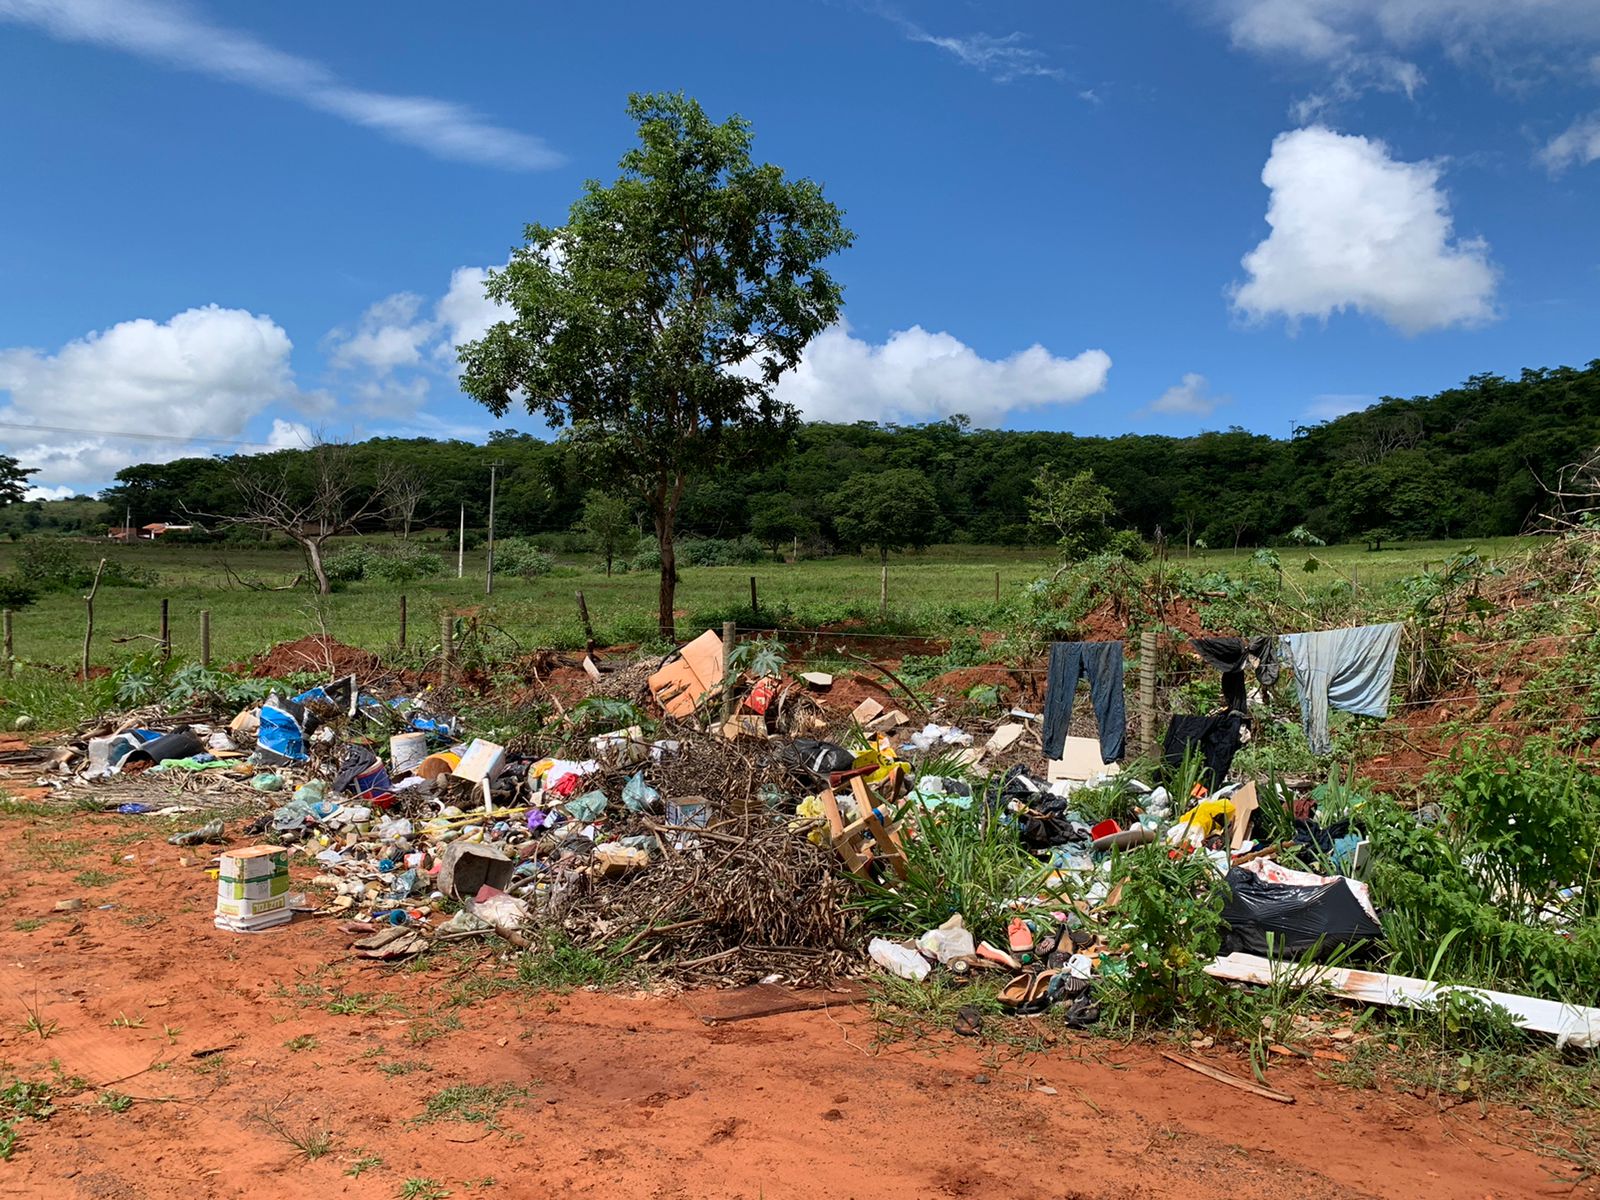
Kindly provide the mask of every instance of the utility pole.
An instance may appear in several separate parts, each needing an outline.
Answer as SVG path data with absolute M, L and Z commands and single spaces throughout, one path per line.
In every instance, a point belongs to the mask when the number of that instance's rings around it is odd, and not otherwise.
M 497 469 L 500 463 L 496 461 L 491 463 L 491 478 L 488 514 L 486 583 L 485 594 L 492 596 L 494 568 L 495 506 L 496 483 Z
M 464 532 L 465 528 L 464 517 L 464 502 L 460 507 L 460 520 L 458 536 L 458 580 L 464 577 Z

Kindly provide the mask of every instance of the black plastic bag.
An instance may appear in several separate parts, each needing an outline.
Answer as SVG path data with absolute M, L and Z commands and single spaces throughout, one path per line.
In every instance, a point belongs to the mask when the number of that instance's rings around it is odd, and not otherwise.
M 1266 882 L 1252 872 L 1236 867 L 1226 877 L 1231 894 L 1221 914 L 1227 929 L 1222 945 L 1223 953 L 1240 952 L 1298 958 L 1313 950 L 1322 958 L 1339 946 L 1381 942 L 1383 935 L 1382 927 L 1368 914 L 1343 878 L 1311 887 Z
M 854 755 L 847 749 L 836 744 L 809 738 L 796 738 L 782 746 L 777 753 L 777 759 L 795 772 L 823 786 L 827 785 L 829 776 L 834 773 L 851 770 L 854 766 Z

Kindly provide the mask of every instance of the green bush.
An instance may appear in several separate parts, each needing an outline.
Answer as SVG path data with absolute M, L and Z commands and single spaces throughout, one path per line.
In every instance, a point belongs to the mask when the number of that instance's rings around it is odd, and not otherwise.
M 661 559 L 657 542 L 654 536 L 641 537 L 629 559 L 629 569 L 636 571 L 659 571 L 661 564 Z
M 0 575 L 0 608 L 19 609 L 33 604 L 37 600 L 39 592 L 38 587 L 16 574 Z
M 325 559 L 324 567 L 331 581 L 346 583 L 372 579 L 395 584 L 404 584 L 418 579 L 436 577 L 444 571 L 443 558 L 417 545 L 403 542 L 387 547 L 374 547 L 364 543 L 357 543 Z
M 735 539 L 725 539 L 692 537 L 683 539 L 677 546 L 677 557 L 680 564 L 691 566 L 726 566 L 759 564 L 769 560 L 769 553 L 752 536 L 745 535 Z
M 531 578 L 548 574 L 554 567 L 555 561 L 552 555 L 540 549 L 530 539 L 518 537 L 496 543 L 494 552 L 495 572 L 526 578 Z
M 28 538 L 21 541 L 17 554 L 15 572 L 17 578 L 41 591 L 86 591 L 94 582 L 96 565 L 81 555 L 69 542 L 47 538 Z M 154 571 L 108 558 L 101 573 L 101 586 L 150 587 L 159 582 L 159 575 Z

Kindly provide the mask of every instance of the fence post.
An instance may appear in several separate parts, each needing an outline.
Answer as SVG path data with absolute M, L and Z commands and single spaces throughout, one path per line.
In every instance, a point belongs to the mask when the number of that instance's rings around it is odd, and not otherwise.
M 0 621 L 3 621 L 3 651 L 5 662 L 5 673 L 8 678 L 12 676 L 14 672 L 13 611 L 6 608 L 0 616 Z
M 211 661 L 211 610 L 199 610 L 200 626 L 201 662 L 203 667 L 209 668 Z
M 1142 747 L 1145 753 L 1153 754 L 1157 751 L 1156 730 L 1156 673 L 1157 633 L 1153 630 L 1140 633 L 1139 703 Z
M 723 661 L 723 672 L 722 718 L 725 722 L 731 719 L 733 706 L 733 689 L 731 683 L 734 668 L 733 661 L 733 652 L 737 636 L 737 626 L 735 621 L 725 621 L 723 625 L 722 638 L 724 648 Z
M 452 681 L 454 652 L 453 641 L 453 615 L 447 612 L 441 615 L 441 633 L 442 681 L 447 684 Z
M 997 606 L 1001 603 L 1001 592 L 1000 571 L 996 569 L 994 579 L 994 601 Z
M 408 617 L 407 596 L 402 593 L 399 597 L 399 633 L 398 642 L 400 650 L 406 650 Z
M 169 620 L 169 598 L 162 598 L 160 605 L 160 646 L 162 658 L 166 660 L 170 660 L 172 647 Z
M 592 658 L 594 654 L 596 641 L 584 593 L 580 590 L 575 592 L 576 603 L 581 622 L 585 633 L 586 643 L 586 653 Z
M 750 605 L 753 616 L 758 615 L 757 579 L 754 575 L 749 578 L 750 588 Z

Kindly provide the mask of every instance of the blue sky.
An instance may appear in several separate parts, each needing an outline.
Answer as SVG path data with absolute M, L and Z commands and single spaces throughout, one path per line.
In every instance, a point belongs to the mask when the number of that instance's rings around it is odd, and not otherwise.
M 1096 433 L 1192 431 L 1236 424 L 1273 434 L 1386 394 L 1429 393 L 1478 372 L 1588 362 L 1600 353 L 1600 11 L 1594 0 L 1130 0 L 1126 3 L 789 0 L 760 5 L 358 3 L 274 6 L 195 0 L 0 0 L 0 448 L 40 467 L 43 495 L 95 488 L 128 462 L 325 436 L 414 433 L 482 437 L 495 422 L 456 389 L 451 345 L 495 319 L 479 285 L 533 219 L 558 224 L 587 177 L 610 179 L 632 136 L 624 101 L 630 90 L 684 89 L 719 117 L 736 111 L 753 122 L 758 155 L 823 183 L 859 238 L 834 267 L 846 286 L 846 326 L 823 334 L 783 393 L 813 416 L 915 421 L 966 411 L 980 424 Z

